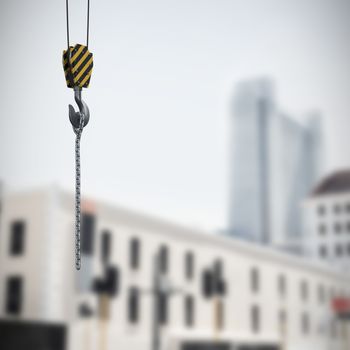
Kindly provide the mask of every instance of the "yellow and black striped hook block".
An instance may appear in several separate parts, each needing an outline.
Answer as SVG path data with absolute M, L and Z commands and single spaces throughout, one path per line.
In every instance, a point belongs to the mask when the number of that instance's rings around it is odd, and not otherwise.
M 89 85 L 93 67 L 93 54 L 89 52 L 87 46 L 76 44 L 74 47 L 72 46 L 69 47 L 69 57 L 68 54 L 68 50 L 63 50 L 63 65 L 67 87 L 72 88 L 76 87 L 83 88 L 87 88 Z

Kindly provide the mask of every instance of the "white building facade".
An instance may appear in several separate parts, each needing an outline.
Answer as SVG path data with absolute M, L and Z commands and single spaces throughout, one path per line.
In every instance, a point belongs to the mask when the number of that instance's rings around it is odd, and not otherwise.
M 231 194 L 229 218 L 229 233 L 248 240 L 280 247 L 287 246 L 301 236 L 302 228 L 300 203 L 309 192 L 314 184 L 320 177 L 322 169 L 322 144 L 321 119 L 320 114 L 314 113 L 307 116 L 307 123 L 302 125 L 280 111 L 276 101 L 274 84 L 269 80 L 265 79 L 241 82 L 237 87 L 233 102 L 231 145 Z
M 322 180 L 303 204 L 305 226 L 304 233 L 305 251 L 307 255 L 316 260 L 326 261 L 327 262 L 343 271 L 349 271 L 350 265 L 350 169 L 333 173 Z
M 74 196 L 52 188 L 19 194 L 6 194 L 3 203 L 0 237 L 0 348 L 6 350 L 110 350 L 114 349 L 140 350 L 151 349 L 154 299 L 153 293 L 153 257 L 162 250 L 162 275 L 178 291 L 161 302 L 161 349 L 188 350 L 311 350 L 343 350 L 349 347 L 349 327 L 337 319 L 330 306 L 332 299 L 337 296 L 350 296 L 349 277 L 340 274 L 332 269 L 259 246 L 226 237 L 197 231 L 122 209 L 97 201 L 84 201 L 82 240 L 83 263 L 81 272 L 75 272 L 74 257 Z M 215 298 L 206 298 L 203 292 L 203 274 L 207 268 L 220 261 L 222 277 L 225 281 L 226 293 Z M 112 297 L 98 295 L 92 287 L 94 281 L 105 273 L 103 267 L 108 254 L 108 265 L 117 267 L 119 271 L 118 285 Z

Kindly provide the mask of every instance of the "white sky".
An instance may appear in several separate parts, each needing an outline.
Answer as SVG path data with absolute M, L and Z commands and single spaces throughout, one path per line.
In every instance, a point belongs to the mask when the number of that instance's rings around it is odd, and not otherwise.
M 278 92 L 278 102 L 282 109 L 299 118 L 308 110 L 319 109 L 325 115 L 328 169 L 349 166 L 350 88 L 350 2 L 346 0 L 178 0 L 174 1 L 152 0 L 92 1 L 90 50 L 94 53 L 95 66 L 90 88 L 83 93 L 91 111 L 91 120 L 82 138 L 83 193 L 195 226 L 209 228 L 223 228 L 226 224 L 228 196 L 228 149 L 229 103 L 236 82 L 245 78 L 269 76 L 275 80 Z M 74 191 L 74 135 L 68 121 L 68 104 L 73 102 L 73 92 L 66 88 L 61 63 L 61 53 L 66 45 L 64 1 L 30 0 L 0 0 L 0 42 L 1 46 L 0 69 L 0 177 L 9 189 L 23 188 L 55 183 Z M 85 1 L 69 0 L 72 4 L 71 17 L 71 41 L 85 43 Z

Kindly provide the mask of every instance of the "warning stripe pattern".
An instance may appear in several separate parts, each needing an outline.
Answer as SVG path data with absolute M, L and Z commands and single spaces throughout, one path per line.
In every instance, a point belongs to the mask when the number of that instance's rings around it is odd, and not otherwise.
M 68 62 L 67 51 L 66 49 L 63 53 L 63 64 L 67 86 L 70 88 L 77 86 L 83 88 L 87 88 L 89 85 L 92 72 L 93 64 L 93 55 L 89 52 L 87 47 L 83 45 L 78 44 L 73 47 L 70 47 L 70 66 Z M 73 87 L 71 79 L 73 81 Z

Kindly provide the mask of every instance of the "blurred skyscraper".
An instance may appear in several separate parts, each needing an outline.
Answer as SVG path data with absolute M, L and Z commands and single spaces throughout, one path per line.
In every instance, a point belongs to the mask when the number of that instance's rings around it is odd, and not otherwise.
M 297 248 L 301 231 L 301 221 L 300 204 L 320 176 L 322 167 L 322 143 L 321 116 L 317 113 L 313 113 L 307 116 L 305 125 L 301 124 L 279 110 L 275 97 L 275 91 L 273 82 L 267 79 L 241 82 L 237 87 L 233 103 L 231 157 L 231 185 L 230 212 L 229 216 L 230 224 L 229 233 L 242 238 L 283 248 Z

